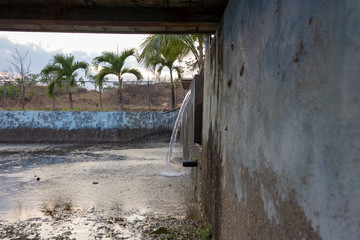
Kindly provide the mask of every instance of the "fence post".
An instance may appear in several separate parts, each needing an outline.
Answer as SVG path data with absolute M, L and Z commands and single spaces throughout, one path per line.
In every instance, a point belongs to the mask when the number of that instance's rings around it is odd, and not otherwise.
M 147 88 L 148 92 L 148 108 L 150 112 L 150 106 L 151 108 L 150 103 L 150 89 L 149 80 L 149 76 L 148 78 L 147 84 L 148 86 L 147 85 L 148 90 Z
M 7 107 L 6 106 L 6 80 L 4 80 L 4 109 L 5 111 Z

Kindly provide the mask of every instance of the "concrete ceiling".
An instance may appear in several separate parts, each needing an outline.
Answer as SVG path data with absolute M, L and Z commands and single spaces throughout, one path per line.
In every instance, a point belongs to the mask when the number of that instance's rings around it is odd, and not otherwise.
M 86 32 L 109 33 L 214 33 L 220 21 L 228 0 L 0 0 L 0 31 L 29 31 L 52 32 Z

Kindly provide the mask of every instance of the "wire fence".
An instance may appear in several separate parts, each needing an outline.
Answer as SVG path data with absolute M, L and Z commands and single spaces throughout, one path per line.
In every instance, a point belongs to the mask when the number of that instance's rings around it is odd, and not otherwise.
M 147 81 L 135 82 L 123 82 L 123 101 L 124 111 L 159 111 L 171 109 L 171 85 L 167 82 L 160 83 L 152 81 Z M 72 90 L 73 111 L 119 111 L 119 92 L 117 82 L 107 82 L 101 91 L 97 88 L 89 81 L 84 81 Z M 54 93 L 55 98 L 51 99 L 46 92 L 47 85 L 41 82 L 34 81 L 25 85 L 24 106 L 24 110 L 47 111 L 65 111 L 70 110 L 69 94 L 65 89 L 55 88 Z M 0 95 L 2 110 L 23 110 L 22 105 L 22 91 L 20 86 L 14 81 L 6 81 L 2 80 L 0 83 Z M 175 100 L 176 106 L 180 105 L 187 91 L 183 87 L 181 83 L 175 83 Z

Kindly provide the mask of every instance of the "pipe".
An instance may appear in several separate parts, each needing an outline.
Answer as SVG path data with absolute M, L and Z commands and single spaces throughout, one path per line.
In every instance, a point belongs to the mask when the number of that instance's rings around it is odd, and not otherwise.
M 172 112 L 180 109 L 180 107 L 175 108 L 170 110 L 163 111 L 161 112 L 162 114 Z
M 183 167 L 197 167 L 197 161 L 186 161 L 184 162 L 183 163 Z

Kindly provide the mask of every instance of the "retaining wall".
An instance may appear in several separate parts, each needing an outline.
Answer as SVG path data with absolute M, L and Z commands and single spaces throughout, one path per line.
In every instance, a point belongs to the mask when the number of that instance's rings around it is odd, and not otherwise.
M 356 0 L 324 0 L 314 1 L 292 0 L 276 1 L 230 0 L 206 58 L 204 86 L 204 108 L 202 136 L 203 155 L 201 164 L 202 186 L 202 200 L 206 217 L 212 225 L 216 239 L 360 239 L 360 233 L 360 79 L 360 2 Z
M 150 135 L 166 132 L 171 133 L 177 114 L 178 113 L 174 112 L 164 114 L 157 112 L 77 112 L 59 111 L 53 112 L 31 111 L 0 111 L 0 141 L 3 142 L 115 142 L 130 141 Z

